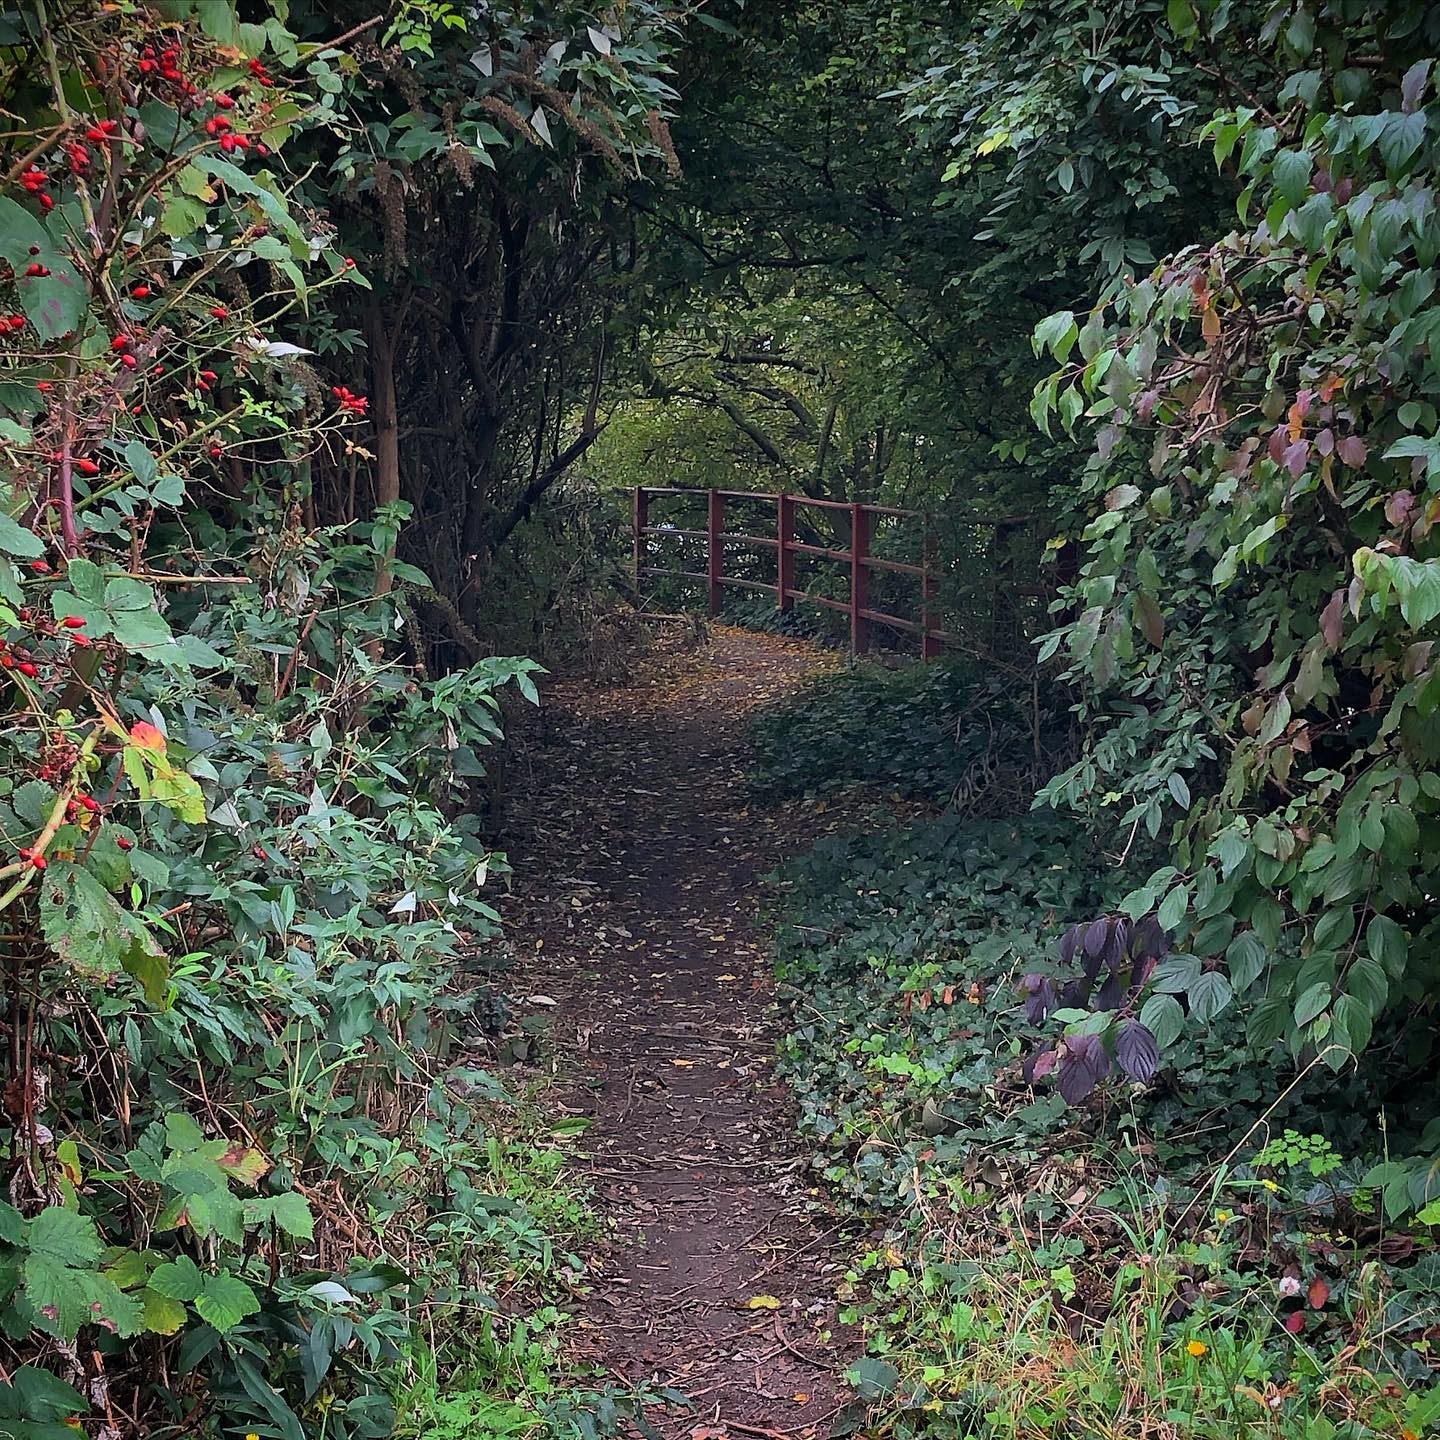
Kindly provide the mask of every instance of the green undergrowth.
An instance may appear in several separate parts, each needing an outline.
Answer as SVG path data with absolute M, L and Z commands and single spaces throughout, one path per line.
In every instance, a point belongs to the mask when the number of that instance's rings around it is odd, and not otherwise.
M 978 822 L 947 812 L 897 832 L 826 838 L 778 875 L 776 969 L 793 1021 L 779 1053 L 819 1175 L 874 1231 L 842 1283 L 840 1321 L 864 1356 L 849 1372 L 856 1394 L 841 1431 L 960 1440 L 1005 1436 L 1362 1437 L 1430 1434 L 1440 1421 L 1433 1348 L 1440 1331 L 1440 1269 L 1433 1207 L 1405 1225 L 1387 1224 L 1375 1165 L 1377 1116 L 1399 1149 L 1405 1098 L 1383 1085 L 1378 1068 L 1297 1067 L 1283 1049 L 1257 1054 L 1246 1043 L 1242 1005 L 1231 1004 L 1168 1042 L 1149 1085 L 1112 1075 L 1080 1103 L 1068 1105 L 1049 1078 L 1026 1079 L 1056 1017 L 1030 1022 L 1023 1009 L 1026 976 L 1065 977 L 1056 942 L 1073 920 L 1115 912 L 1133 883 L 1072 820 L 1041 814 Z M 766 726 L 818 727 L 840 711 L 822 689 Z M 934 680 L 901 675 L 889 681 L 907 705 Z M 812 751 L 812 789 L 836 782 Z M 761 777 L 774 781 L 773 749 L 761 744 Z
M 951 660 L 893 668 L 871 662 L 819 678 L 798 696 L 765 715 L 755 727 L 753 740 L 766 785 L 788 795 L 867 784 L 965 811 L 1024 810 L 1051 755 L 1068 747 L 1068 719 L 1053 697 L 1035 685 L 963 661 Z

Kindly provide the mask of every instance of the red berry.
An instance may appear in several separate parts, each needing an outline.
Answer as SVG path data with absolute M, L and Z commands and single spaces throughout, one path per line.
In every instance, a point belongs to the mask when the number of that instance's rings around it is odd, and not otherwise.
M 49 194 L 41 194 L 38 198 L 42 209 L 46 211 L 53 209 L 55 201 Z M 43 273 L 47 274 L 50 272 L 46 271 Z
M 122 850 L 127 851 L 133 848 L 134 841 L 122 836 L 116 838 L 116 845 Z
M 36 854 L 31 857 L 30 863 L 34 869 L 42 871 L 47 868 L 47 861 L 44 855 Z
M 222 320 L 228 318 L 229 312 L 226 306 L 220 305 L 212 306 L 209 312 L 214 318 Z
M 233 108 L 235 103 L 234 98 L 227 94 L 221 93 L 213 97 L 214 104 L 219 108 L 227 110 Z
M 50 573 L 52 568 L 48 561 L 41 559 L 36 559 L 30 563 L 30 569 L 37 574 L 46 574 Z
M 88 458 L 80 458 L 73 463 L 76 471 L 83 475 L 90 476 L 98 475 L 101 468 L 97 462 Z
M 138 299 L 144 299 L 149 297 L 152 293 L 151 287 L 145 284 L 139 284 L 132 289 L 132 297 Z
M 201 370 L 199 374 L 200 379 L 207 382 L 213 382 L 218 378 L 217 373 L 212 370 Z
M 121 357 L 122 363 L 126 368 L 135 369 L 138 365 L 138 361 L 134 355 L 127 354 Z
M 86 138 L 93 143 L 102 143 L 107 139 L 107 135 L 105 131 L 98 126 L 91 126 L 86 133 Z
M 85 617 L 77 615 L 72 615 L 64 618 L 62 622 L 65 628 L 73 630 L 81 629 L 85 627 L 87 622 Z
M 25 273 L 27 277 L 43 277 L 47 276 L 51 273 L 46 266 L 37 262 L 33 262 L 27 266 Z
M 132 342 L 129 336 L 123 333 L 118 335 L 112 340 L 110 348 L 114 351 L 123 351 L 130 348 Z
M 22 674 L 30 678 L 34 678 L 38 677 L 39 673 L 38 667 L 31 661 L 25 661 L 20 663 L 17 667 Z
M 217 460 L 223 456 L 224 452 L 223 448 L 218 444 L 211 444 L 208 449 L 209 458 Z
M 43 392 L 47 392 L 53 389 L 53 382 L 47 381 L 39 381 L 36 385 L 36 390 Z
M 92 796 L 85 794 L 78 794 L 76 798 L 78 803 L 85 809 L 92 813 L 97 813 L 101 808 L 99 804 Z

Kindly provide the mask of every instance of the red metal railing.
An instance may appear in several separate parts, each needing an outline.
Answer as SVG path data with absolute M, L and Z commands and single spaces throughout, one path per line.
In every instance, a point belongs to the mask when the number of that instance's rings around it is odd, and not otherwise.
M 634 562 L 637 586 L 649 575 L 704 583 L 711 617 L 721 613 L 725 586 L 774 593 L 778 610 L 789 611 L 798 600 L 846 613 L 850 619 L 852 651 L 863 654 L 870 648 L 870 626 L 877 624 L 919 636 L 924 657 L 935 657 L 950 637 L 935 625 L 932 609 L 937 590 L 936 551 L 926 513 L 867 504 L 821 500 L 802 495 L 636 486 L 633 517 Z M 850 547 L 844 550 L 804 543 L 796 539 L 796 506 L 848 512 L 850 527 Z M 913 519 L 922 522 L 921 564 L 912 564 L 872 555 L 875 520 Z M 874 572 L 903 574 L 920 580 L 919 620 L 878 611 L 871 607 L 871 577 Z M 846 564 L 850 572 L 850 599 L 842 601 L 795 588 L 797 555 Z M 674 570 L 648 565 L 650 538 L 659 536 L 706 541 L 706 572 Z M 705 497 L 707 526 L 703 531 L 650 523 L 650 500 L 670 496 Z M 775 581 L 769 582 L 725 574 L 725 546 L 733 545 L 776 551 Z M 762 536 L 725 530 L 727 501 L 767 501 L 774 505 L 775 532 Z

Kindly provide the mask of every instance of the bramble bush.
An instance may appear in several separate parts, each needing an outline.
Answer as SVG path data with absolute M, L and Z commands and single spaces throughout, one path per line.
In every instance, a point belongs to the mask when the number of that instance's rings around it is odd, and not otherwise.
M 555 1240 L 575 1221 L 544 1197 L 494 1194 L 521 1110 L 472 1059 L 488 1045 L 471 970 L 498 930 L 489 896 L 505 869 L 466 807 L 498 731 L 498 694 L 509 686 L 534 699 L 533 663 L 493 657 L 435 680 L 402 659 L 407 612 L 378 576 L 425 579 L 392 559 L 403 501 L 344 528 L 313 523 L 305 479 L 316 457 L 364 457 L 355 435 L 369 399 L 346 384 L 322 385 L 303 359 L 338 293 L 368 284 L 283 161 L 288 145 L 336 117 L 285 72 L 339 58 L 296 42 L 276 20 L 239 27 L 241 49 L 176 11 L 39 6 L 4 18 L 6 108 L 28 126 L 7 136 L 0 213 L 0 429 L 5 487 L 0 514 L 0 664 L 7 701 L 0 738 L 0 911 L 3 915 L 5 1201 L 0 1204 L 0 1325 L 8 1380 L 0 1389 L 0 1424 L 21 1437 L 132 1433 L 378 1436 L 391 1432 L 396 1379 L 422 1313 L 493 1311 L 496 1277 L 535 1279 L 556 1269 Z

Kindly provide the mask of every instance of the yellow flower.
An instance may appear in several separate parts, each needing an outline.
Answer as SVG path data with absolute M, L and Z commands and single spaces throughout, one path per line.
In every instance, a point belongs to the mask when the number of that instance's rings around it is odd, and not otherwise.
M 1266 1178 L 1261 1181 L 1264 1188 L 1273 1193 L 1278 1193 L 1280 1188 L 1277 1182 L 1271 1179 Z
M 1187 1351 L 1192 1357 L 1199 1358 L 1207 1354 L 1209 1348 L 1207 1344 L 1198 1340 L 1191 1340 L 1186 1347 Z
M 244 1438 L 244 1440 L 261 1440 L 257 1432 L 248 1432 Z
M 1226 1224 L 1234 1219 L 1234 1213 L 1228 1210 L 1222 1209 L 1216 1211 L 1215 1216 L 1216 1221 L 1221 1224 Z

